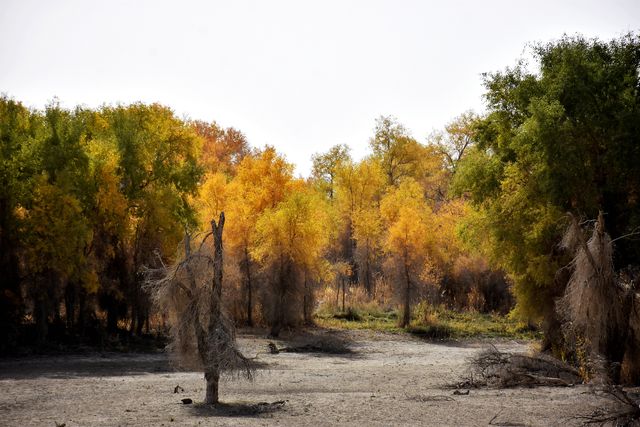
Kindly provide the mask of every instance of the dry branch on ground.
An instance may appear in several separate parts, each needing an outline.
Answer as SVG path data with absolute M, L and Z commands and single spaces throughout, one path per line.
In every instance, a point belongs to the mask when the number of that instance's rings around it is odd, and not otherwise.
M 467 377 L 457 385 L 464 388 L 473 387 L 498 387 L 502 388 L 515 387 L 556 386 L 567 387 L 582 382 L 578 370 L 549 356 L 543 354 L 529 355 L 514 353 L 501 352 L 494 345 L 487 349 L 471 359 Z
M 619 386 L 606 386 L 604 389 L 595 391 L 596 394 L 601 395 L 611 400 L 612 404 L 609 408 L 601 408 L 586 416 L 576 417 L 582 420 L 587 424 L 611 425 L 617 427 L 627 427 L 640 426 L 640 393 L 636 392 L 634 393 L 624 389 Z

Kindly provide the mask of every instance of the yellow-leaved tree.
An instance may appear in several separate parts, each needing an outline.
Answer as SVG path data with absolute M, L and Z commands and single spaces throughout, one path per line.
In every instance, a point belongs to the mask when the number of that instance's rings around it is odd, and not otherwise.
M 312 284 L 321 279 L 324 273 L 328 269 L 323 258 L 324 252 L 328 244 L 329 227 L 325 203 L 320 194 L 301 185 L 275 208 L 264 211 L 256 225 L 256 243 L 252 250 L 252 256 L 260 262 L 267 285 L 263 293 L 263 307 L 266 311 L 265 317 L 271 328 L 271 335 L 278 336 L 282 327 L 297 324 L 302 320 L 311 321 Z
M 364 216 L 368 216 L 375 221 L 375 215 L 372 210 L 377 210 L 385 187 L 385 176 L 379 161 L 374 158 L 367 158 L 356 164 L 347 162 L 338 169 L 335 190 L 335 204 L 338 214 L 339 222 L 338 226 L 340 230 L 338 238 L 342 260 L 349 263 L 351 272 L 350 283 L 362 282 L 370 295 L 372 289 L 371 280 L 373 268 L 371 261 L 375 255 L 376 237 L 376 224 L 364 224 Z M 360 249 L 361 240 L 364 247 Z
M 84 250 L 91 238 L 91 234 L 87 221 L 82 215 L 82 207 L 80 201 L 62 187 L 50 183 L 47 174 L 36 177 L 35 191 L 30 209 L 26 212 L 23 224 L 25 233 L 23 237 L 25 244 L 25 263 L 29 267 L 27 280 L 31 285 L 29 293 L 34 303 L 33 315 L 36 325 L 38 342 L 42 343 L 46 338 L 48 327 L 48 314 L 53 311 L 55 321 L 60 320 L 59 306 L 51 302 L 60 300 L 61 284 L 67 281 L 79 281 L 83 279 L 97 288 L 97 278 L 89 272 Z
M 387 231 L 384 249 L 389 258 L 389 266 L 395 279 L 394 283 L 403 305 L 403 311 L 399 326 L 404 327 L 410 324 L 411 304 L 412 300 L 417 297 L 424 281 L 425 273 L 425 266 L 429 265 L 430 255 L 433 251 L 432 212 L 425 202 L 421 186 L 414 179 L 408 178 L 403 180 L 397 188 L 392 188 L 381 201 L 381 212 Z
M 291 192 L 292 186 L 299 185 L 293 183 L 293 165 L 289 163 L 271 147 L 267 147 L 255 155 L 246 156 L 238 166 L 236 175 L 229 185 L 226 191 L 226 203 L 227 231 L 225 240 L 228 244 L 228 253 L 237 263 L 243 277 L 242 291 L 246 315 L 247 325 L 254 326 L 255 289 L 257 274 L 257 266 L 252 252 L 255 241 L 256 224 L 261 214 L 268 209 L 273 209 Z
M 355 255 L 360 271 L 360 280 L 370 298 L 375 293 L 374 284 L 374 274 L 380 259 L 384 236 L 383 223 L 379 208 L 375 205 L 371 206 L 364 206 L 357 210 L 353 213 L 352 222 L 353 237 L 356 242 L 356 248 Z

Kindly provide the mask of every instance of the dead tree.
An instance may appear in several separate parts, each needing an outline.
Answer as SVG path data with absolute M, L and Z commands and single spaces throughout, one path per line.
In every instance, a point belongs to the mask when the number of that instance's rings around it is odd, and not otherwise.
M 205 402 L 209 404 L 217 404 L 219 400 L 219 381 L 221 373 L 236 374 L 243 374 L 250 380 L 253 374 L 253 365 L 236 348 L 234 326 L 222 309 L 223 261 L 223 245 L 222 236 L 225 219 L 222 212 L 218 222 L 211 220 L 211 231 L 201 239 L 197 249 L 192 248 L 191 236 L 186 233 L 184 243 L 184 253 L 179 255 L 176 262 L 170 266 L 165 266 L 160 260 L 161 268 L 146 270 L 146 288 L 151 294 L 155 304 L 161 311 L 170 313 L 171 339 L 169 348 L 180 366 L 205 371 L 206 391 Z M 207 242 L 210 236 L 214 242 Z
M 574 251 L 575 256 L 570 266 L 573 271 L 563 297 L 557 301 L 557 310 L 564 322 L 563 329 L 566 341 L 572 351 L 585 355 L 588 371 L 587 376 L 596 376 L 603 380 L 619 381 L 619 368 L 625 352 L 625 345 L 630 326 L 629 317 L 631 294 L 630 290 L 619 283 L 613 264 L 613 241 L 605 231 L 604 215 L 600 212 L 588 242 L 576 218 L 570 214 L 570 226 L 563 240 L 563 246 L 568 249 Z

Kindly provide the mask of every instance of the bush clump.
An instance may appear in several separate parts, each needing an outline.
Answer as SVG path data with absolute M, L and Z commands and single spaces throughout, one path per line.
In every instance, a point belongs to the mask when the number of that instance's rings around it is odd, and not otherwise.
M 406 330 L 413 335 L 423 338 L 427 339 L 440 340 L 445 340 L 451 338 L 453 334 L 453 329 L 449 326 L 445 324 L 431 324 L 433 325 L 419 326 L 409 326 Z
M 349 321 L 361 321 L 362 317 L 360 313 L 355 309 L 351 307 L 348 307 L 346 311 L 334 313 L 333 317 L 337 319 L 341 319 Z

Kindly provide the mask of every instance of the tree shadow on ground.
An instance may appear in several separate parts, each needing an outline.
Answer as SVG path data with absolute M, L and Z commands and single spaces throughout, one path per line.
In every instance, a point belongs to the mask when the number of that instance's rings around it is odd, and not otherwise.
M 0 379 L 26 379 L 42 377 L 64 379 L 82 377 L 121 376 L 140 375 L 150 373 L 167 373 L 177 371 L 170 363 L 168 355 L 164 354 L 103 354 L 98 353 L 86 355 L 47 356 L 4 359 L 0 361 Z
M 260 402 L 256 403 L 246 402 L 222 402 L 216 405 L 210 405 L 202 403 L 197 403 L 189 408 L 196 416 L 207 417 L 258 417 L 280 411 L 286 411 L 285 405 L 287 401 L 282 400 L 274 402 Z
M 164 353 L 154 354 L 129 354 L 111 353 L 101 354 L 100 353 L 88 355 L 45 356 L 22 358 L 9 358 L 0 360 L 0 380 L 13 379 L 29 379 L 38 378 L 67 379 L 87 377 L 133 376 L 147 374 L 160 374 L 186 371 L 173 365 L 168 354 Z M 268 369 L 268 364 L 255 360 L 256 369 Z

